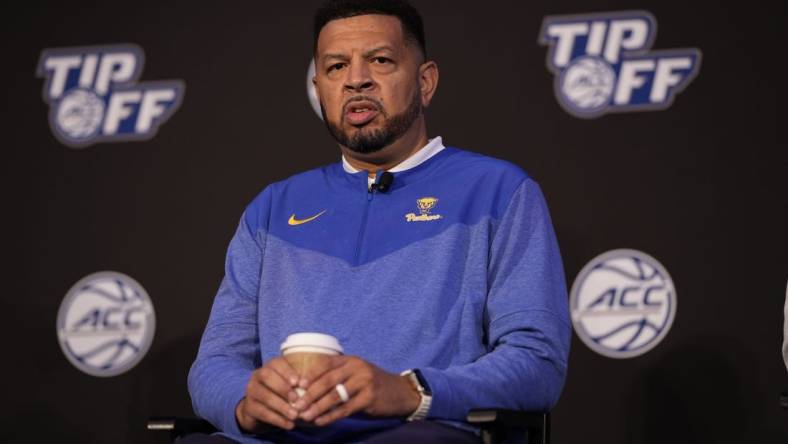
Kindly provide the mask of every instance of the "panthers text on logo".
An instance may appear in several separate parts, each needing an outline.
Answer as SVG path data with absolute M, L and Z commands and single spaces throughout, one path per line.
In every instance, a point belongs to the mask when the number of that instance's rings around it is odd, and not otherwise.
M 438 199 L 434 197 L 426 197 L 417 199 L 417 204 L 420 214 L 410 213 L 406 214 L 405 217 L 407 222 L 417 222 L 432 221 L 442 219 L 442 215 L 436 214 L 430 214 L 432 210 L 438 202 Z
M 670 330 L 676 311 L 676 294 L 672 279 L 665 268 L 653 257 L 636 250 L 619 249 L 605 253 L 591 260 L 580 272 L 571 289 L 570 306 L 573 324 L 580 339 L 593 350 L 602 355 L 613 358 L 630 358 L 644 354 L 660 343 Z
M 83 148 L 98 142 L 145 140 L 152 138 L 160 125 L 167 121 L 179 107 L 186 87 L 181 80 L 138 82 L 144 63 L 144 53 L 139 46 L 131 44 L 46 49 L 42 52 L 37 69 L 37 76 L 46 79 L 43 90 L 43 100 L 50 106 L 49 123 L 55 137 L 64 144 L 73 148 Z
M 646 11 L 624 11 L 620 12 L 545 17 L 539 37 L 540 43 L 548 46 L 547 67 L 555 76 L 554 90 L 559 102 L 568 113 L 581 118 L 596 118 L 606 113 L 665 109 L 671 105 L 676 94 L 684 89 L 699 72 L 702 52 L 696 48 L 661 50 L 651 50 L 656 34 L 656 21 L 653 15 Z
M 68 291 L 60 307 L 57 320 L 57 334 L 62 349 L 69 361 L 83 372 L 95 376 L 106 377 L 118 375 L 131 369 L 144 357 L 153 339 L 155 328 L 155 315 L 151 301 L 142 286 L 133 279 L 123 274 L 115 272 L 102 272 L 92 274 L 80 280 Z

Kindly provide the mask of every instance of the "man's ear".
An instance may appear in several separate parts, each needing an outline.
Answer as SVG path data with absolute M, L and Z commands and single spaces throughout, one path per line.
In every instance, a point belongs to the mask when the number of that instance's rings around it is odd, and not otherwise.
M 437 63 L 433 61 L 425 61 L 419 68 L 419 73 L 420 93 L 422 105 L 424 108 L 428 107 L 437 89 L 439 78 L 439 72 Z

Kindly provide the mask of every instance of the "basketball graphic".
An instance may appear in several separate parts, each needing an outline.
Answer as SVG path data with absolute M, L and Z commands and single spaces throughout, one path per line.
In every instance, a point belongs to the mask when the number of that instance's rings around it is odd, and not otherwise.
M 672 280 L 664 267 L 655 258 L 635 250 L 620 249 L 602 254 L 587 264 L 577 277 L 571 290 L 570 303 L 572 318 L 576 333 L 585 344 L 598 353 L 611 358 L 630 358 L 644 354 L 656 346 L 667 335 L 676 313 L 676 294 Z
M 608 106 L 616 83 L 616 75 L 609 63 L 599 58 L 587 56 L 576 59 L 568 66 L 559 79 L 561 96 L 566 105 L 578 112 L 585 113 L 594 113 Z
M 57 322 L 58 338 L 62 349 L 69 361 L 83 372 L 95 376 L 106 377 L 118 375 L 131 369 L 144 357 L 152 341 L 155 329 L 155 315 L 150 299 L 142 286 L 133 279 L 123 274 L 115 272 L 101 272 L 87 276 L 75 284 L 67 293 L 60 307 Z
M 104 115 L 105 104 L 103 100 L 97 96 L 94 92 L 82 89 L 74 89 L 65 94 L 57 106 L 53 108 L 55 128 L 64 138 L 74 141 L 87 140 L 98 134 Z

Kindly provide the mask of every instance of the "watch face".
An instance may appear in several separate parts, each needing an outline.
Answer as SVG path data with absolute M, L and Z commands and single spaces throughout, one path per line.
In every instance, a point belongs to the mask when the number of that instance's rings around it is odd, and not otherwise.
M 419 384 L 422 388 L 424 390 L 424 394 L 428 396 L 432 396 L 432 393 L 429 385 L 419 369 L 414 369 L 413 372 L 417 379 Z

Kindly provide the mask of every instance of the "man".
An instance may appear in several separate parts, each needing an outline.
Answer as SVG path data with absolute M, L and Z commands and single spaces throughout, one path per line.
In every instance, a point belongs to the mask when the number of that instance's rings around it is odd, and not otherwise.
M 225 275 L 188 380 L 195 411 L 223 431 L 223 436 L 242 443 L 277 442 L 479 442 L 478 433 L 463 420 L 470 409 L 495 407 L 522 410 L 549 410 L 559 398 L 565 377 L 570 331 L 562 266 L 548 212 L 537 184 L 518 168 L 506 162 L 444 146 L 439 136 L 428 141 L 424 112 L 438 88 L 437 63 L 427 60 L 422 21 L 415 9 L 401 1 L 329 1 L 315 14 L 315 84 L 327 127 L 340 146 L 342 162 L 297 175 L 267 187 L 246 209 L 228 251 Z M 279 346 L 289 334 L 307 331 L 326 333 L 337 337 L 347 354 L 331 358 L 301 377 L 279 355 Z M 306 390 L 301 398 L 295 389 Z

